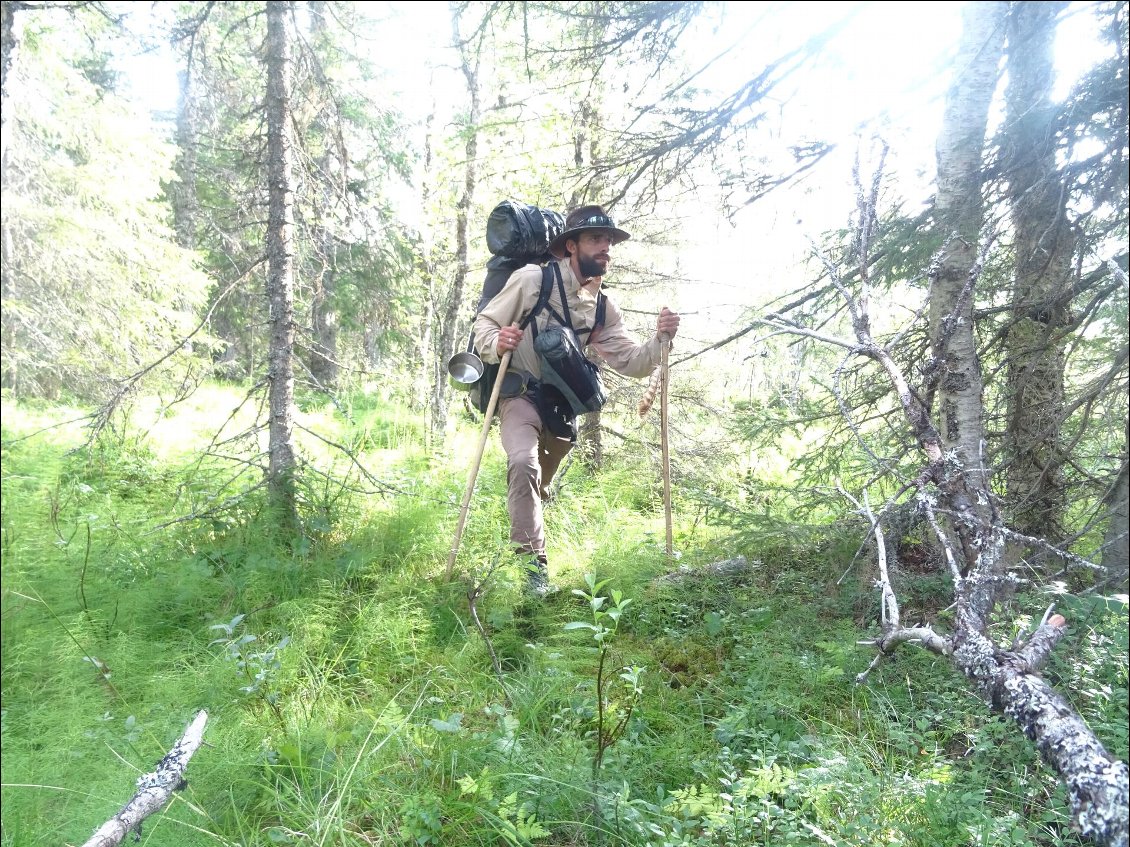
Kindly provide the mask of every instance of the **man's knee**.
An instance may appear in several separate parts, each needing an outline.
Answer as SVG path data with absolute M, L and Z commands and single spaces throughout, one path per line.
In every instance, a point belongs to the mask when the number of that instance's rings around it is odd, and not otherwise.
M 536 456 L 523 454 L 519 456 L 513 456 L 508 458 L 508 478 L 534 484 L 540 483 L 541 469 Z

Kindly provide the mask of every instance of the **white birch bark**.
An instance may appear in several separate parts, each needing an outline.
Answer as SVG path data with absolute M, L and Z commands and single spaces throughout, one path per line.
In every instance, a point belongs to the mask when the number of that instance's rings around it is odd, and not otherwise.
M 143 821 L 163 808 L 169 801 L 173 792 L 183 787 L 185 771 L 189 761 L 201 744 L 208 714 L 201 710 L 169 752 L 158 764 L 155 770 L 138 778 L 137 783 L 138 791 L 118 813 L 99 828 L 82 847 L 117 847 L 132 830 L 140 835 L 140 828 Z
M 931 327 L 942 462 L 932 462 L 940 507 L 948 513 L 962 552 L 952 646 L 955 664 L 979 687 L 994 709 L 1013 718 L 1065 781 L 1077 829 L 1098 844 L 1125 847 L 1128 836 L 1128 765 L 1113 759 L 1075 711 L 1037 674 L 1041 663 L 1063 631 L 1063 618 L 1051 618 L 1018 650 L 1001 650 L 988 637 L 988 624 L 1003 575 L 1004 530 L 995 509 L 981 453 L 984 407 L 972 316 L 972 298 L 982 214 L 981 176 L 985 127 L 996 80 L 1007 3 L 971 3 L 966 9 L 965 28 L 959 60 L 960 75 L 951 88 L 938 147 L 937 215 L 942 226 L 953 235 L 931 278 Z

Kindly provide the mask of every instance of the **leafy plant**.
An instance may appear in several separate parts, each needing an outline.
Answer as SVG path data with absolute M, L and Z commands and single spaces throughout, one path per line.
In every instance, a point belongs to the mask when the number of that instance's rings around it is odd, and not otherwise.
M 759 562 L 746 579 L 655 580 L 647 523 L 629 509 L 577 506 L 624 502 L 631 480 L 622 474 L 584 476 L 549 515 L 563 525 L 560 562 L 585 560 L 572 539 L 602 539 L 597 568 L 623 590 L 576 570 L 574 607 L 538 603 L 517 613 L 504 590 L 479 603 L 483 621 L 499 649 L 508 698 L 503 699 L 465 612 L 463 586 L 430 580 L 448 550 L 436 517 L 460 491 L 447 467 L 420 466 L 417 454 L 376 448 L 364 459 L 398 474 L 399 496 L 361 498 L 331 519 L 333 529 L 300 554 L 282 547 L 253 509 L 174 525 L 158 536 L 138 531 L 152 524 L 201 411 L 179 404 L 154 437 L 154 470 L 128 493 L 66 451 L 82 443 L 81 429 L 19 441 L 19 436 L 77 415 L 68 409 L 42 410 L 4 396 L 3 553 L 3 845 L 80 843 L 129 788 L 120 756 L 145 770 L 162 754 L 159 716 L 197 702 L 216 717 L 191 767 L 187 792 L 162 813 L 164 841 L 185 847 L 293 845 L 467 847 L 567 844 L 577 847 L 735 847 L 752 844 L 1079 847 L 1065 794 L 1030 742 L 985 710 L 944 663 L 919 650 L 890 656 L 863 687 L 851 684 L 870 656 L 855 646 L 860 610 L 834 587 L 859 543 L 840 555 L 833 526 L 815 549 L 783 544 L 746 551 Z M 1127 756 L 1126 605 L 1121 599 L 1057 597 L 1072 626 L 1049 663 L 1049 670 L 1118 758 Z M 85 590 L 93 618 L 87 619 L 77 590 L 89 514 L 97 514 Z M 497 546 L 498 522 L 493 514 L 470 529 L 469 543 L 487 552 Z M 505 461 L 492 450 L 488 472 L 501 491 Z M 243 397 L 235 388 L 212 388 L 230 409 Z M 47 603 L 79 641 L 42 613 Z M 384 414 L 382 402 L 369 397 L 363 414 Z M 1007 614 L 999 624 L 1004 640 L 1017 623 Z M 590 766 L 598 752 L 604 756 L 595 786 Z
M 634 709 L 644 695 L 639 679 L 644 671 L 643 667 L 625 666 L 617 677 L 625 683 L 627 694 L 625 701 L 619 705 L 619 715 L 613 719 L 615 705 L 611 698 L 608 669 L 611 641 L 616 637 L 623 612 L 633 602 L 617 589 L 611 589 L 609 597 L 600 593 L 610 580 L 597 581 L 595 574 L 589 573 L 584 576 L 589 591 L 574 588 L 573 593 L 583 598 L 589 605 L 591 621 L 571 621 L 564 626 L 566 630 L 586 629 L 591 631 L 597 646 L 596 689 L 596 749 L 593 756 L 592 773 L 595 781 L 599 773 L 605 753 L 624 733 Z
M 466 775 L 458 780 L 461 796 L 469 798 L 475 802 L 477 811 L 491 823 L 495 834 L 512 847 L 521 847 L 531 841 L 549 836 L 550 832 L 539 823 L 534 812 L 518 801 L 518 792 L 512 792 L 500 800 L 495 797 L 496 777 L 485 766 L 477 777 Z
M 272 689 L 273 678 L 281 668 L 280 652 L 289 644 L 289 636 L 284 637 L 272 647 L 256 650 L 248 648 L 259 640 L 257 635 L 247 632 L 237 636 L 237 630 L 245 619 L 245 614 L 239 614 L 226 623 L 213 624 L 208 629 L 222 632 L 223 636 L 212 641 L 209 646 L 222 645 L 227 655 L 247 683 L 238 689 L 247 696 L 258 697 L 270 707 L 281 721 L 282 716 L 278 706 L 280 693 Z
M 439 799 L 433 795 L 422 795 L 407 798 L 400 806 L 400 830 L 402 843 L 419 847 L 440 844 L 442 825 Z

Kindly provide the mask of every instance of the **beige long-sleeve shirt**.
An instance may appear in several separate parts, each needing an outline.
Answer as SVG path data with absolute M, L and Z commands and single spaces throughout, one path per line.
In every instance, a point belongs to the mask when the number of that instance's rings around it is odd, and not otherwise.
M 609 366 L 626 377 L 643 378 L 651 374 L 661 358 L 661 342 L 656 334 L 642 344 L 626 332 L 620 309 L 606 296 L 604 325 L 590 334 L 583 331 L 592 328 L 595 322 L 599 282 L 590 280 L 587 286 L 577 279 L 565 259 L 556 263 L 560 269 L 573 327 L 582 345 L 588 343 Z M 497 350 L 498 335 L 502 327 L 521 323 L 537 303 L 542 283 L 542 267 L 536 264 L 529 264 L 513 273 L 499 294 L 494 297 L 478 315 L 474 323 L 475 345 L 481 358 L 487 363 L 498 363 L 501 358 Z M 540 379 L 539 359 L 533 347 L 533 332 L 527 327 L 522 340 L 512 355 L 511 368 L 523 370 Z M 559 314 L 563 314 L 560 293 L 554 276 L 548 303 Z M 534 319 L 540 332 L 553 319 L 547 307 Z

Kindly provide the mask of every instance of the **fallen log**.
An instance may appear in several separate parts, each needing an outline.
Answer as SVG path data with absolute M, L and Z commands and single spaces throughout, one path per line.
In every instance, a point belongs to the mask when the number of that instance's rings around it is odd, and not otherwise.
M 725 580 L 731 580 L 747 575 L 753 568 L 744 555 L 740 555 L 734 558 L 717 562 L 698 568 L 683 565 L 674 571 L 657 577 L 654 582 L 662 584 L 667 583 L 680 583 L 693 578 L 707 578 Z
M 208 717 L 206 711 L 201 710 L 165 757 L 160 760 L 154 772 L 142 775 L 137 781 L 137 792 L 119 812 L 99 828 L 82 847 L 117 847 L 131 830 L 140 835 L 141 824 L 144 820 L 164 807 L 171 797 L 172 793 L 185 785 L 184 775 L 188 762 L 202 742 L 203 731 Z

